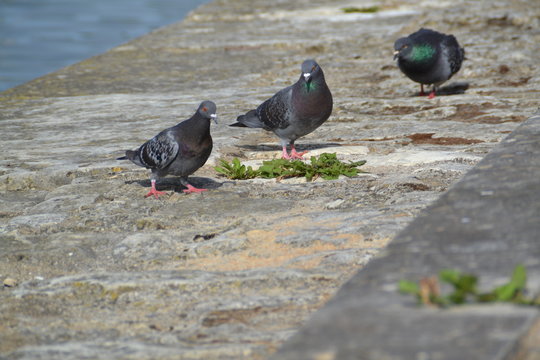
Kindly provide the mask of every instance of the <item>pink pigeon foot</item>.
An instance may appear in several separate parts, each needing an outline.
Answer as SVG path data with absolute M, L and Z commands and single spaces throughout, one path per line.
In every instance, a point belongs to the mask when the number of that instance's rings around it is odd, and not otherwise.
M 283 146 L 282 153 L 282 158 L 285 159 L 290 159 L 290 156 L 288 155 L 286 146 Z
M 428 96 L 428 99 L 432 99 L 435 98 L 436 94 L 435 96 L 435 90 L 434 90 L 430 92 Z
M 153 195 L 157 200 L 159 197 L 159 195 L 165 195 L 166 193 L 167 192 L 158 191 L 155 186 L 156 182 L 157 181 L 152 179 L 151 182 L 152 189 L 145 195 L 145 198 L 150 196 Z
M 287 152 L 287 150 L 285 146 L 283 147 L 283 151 L 282 158 L 290 160 L 299 159 L 303 160 L 303 158 L 302 156 L 308 152 L 306 151 L 299 153 L 297 153 L 295 148 L 293 144 L 291 147 L 291 151 L 290 156 Z
M 297 153 L 295 148 L 293 144 L 291 151 L 290 158 L 295 159 L 303 159 L 303 155 L 304 155 L 309 151 L 305 151 L 298 153 Z
M 203 192 L 208 190 L 206 189 L 202 189 L 196 188 L 193 186 L 189 184 L 187 184 L 187 189 L 184 189 L 183 192 L 187 194 L 190 193 L 198 193 Z

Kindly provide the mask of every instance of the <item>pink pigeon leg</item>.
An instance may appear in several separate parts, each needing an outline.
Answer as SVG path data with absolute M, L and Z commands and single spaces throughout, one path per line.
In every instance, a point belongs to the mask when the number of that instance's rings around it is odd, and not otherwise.
M 193 186 L 189 184 L 186 185 L 187 189 L 184 189 L 183 192 L 187 194 L 190 193 L 198 193 L 203 192 L 208 190 L 206 189 L 200 189 Z
M 282 149 L 282 158 L 285 159 L 291 159 L 291 158 L 288 154 L 286 145 L 284 145 Z
M 156 181 L 157 180 L 153 179 L 151 181 L 151 189 L 145 196 L 145 198 L 150 196 L 153 195 L 157 200 L 159 197 L 159 195 L 165 195 L 166 193 L 167 192 L 158 191 L 155 186 L 156 186 Z
M 424 96 L 426 95 L 424 91 L 423 84 L 419 84 L 421 85 L 421 90 L 419 94 L 419 96 Z

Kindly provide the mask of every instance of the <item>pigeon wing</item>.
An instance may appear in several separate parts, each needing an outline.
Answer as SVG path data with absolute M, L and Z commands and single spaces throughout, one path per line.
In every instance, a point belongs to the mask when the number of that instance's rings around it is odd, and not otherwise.
M 267 130 L 283 129 L 289 126 L 289 122 L 288 120 L 290 111 L 289 107 L 290 103 L 290 98 L 292 90 L 292 87 L 288 87 L 278 92 L 272 97 L 261 104 L 256 110 L 256 112 L 259 118 L 264 125 L 264 129 Z
M 141 161 L 147 168 L 158 169 L 162 169 L 166 167 L 177 157 L 180 147 L 170 130 L 165 130 L 141 146 L 139 153 Z
M 465 56 L 465 52 L 463 48 L 461 48 L 456 38 L 452 35 L 448 35 L 443 39 L 443 44 L 448 50 L 448 58 L 450 65 L 451 70 L 451 74 L 454 74 L 460 70 L 463 61 Z

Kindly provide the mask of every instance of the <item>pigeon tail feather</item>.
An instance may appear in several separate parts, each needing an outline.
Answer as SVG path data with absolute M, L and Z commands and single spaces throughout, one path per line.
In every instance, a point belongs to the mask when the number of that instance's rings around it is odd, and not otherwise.
M 147 165 L 143 163 L 140 157 L 140 154 L 138 150 L 136 151 L 132 150 L 128 150 L 127 149 L 125 158 L 129 159 L 131 161 L 137 165 L 144 167 L 148 167 Z
M 248 127 L 242 123 L 238 122 L 231 124 L 228 126 L 235 127 Z
M 257 114 L 256 110 L 251 110 L 244 115 L 239 116 L 237 119 L 237 123 L 230 125 L 233 126 L 240 126 L 254 128 L 262 128 L 266 126 L 261 122 L 261 121 Z M 243 125 L 235 125 L 239 123 Z

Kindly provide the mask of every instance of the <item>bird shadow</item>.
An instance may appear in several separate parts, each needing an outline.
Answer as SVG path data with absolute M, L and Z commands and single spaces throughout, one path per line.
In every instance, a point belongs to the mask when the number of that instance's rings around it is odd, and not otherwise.
M 181 183 L 179 177 L 172 176 L 165 178 L 159 179 L 156 184 L 156 188 L 161 191 L 173 191 L 178 193 L 182 193 L 182 190 L 186 189 Z M 215 181 L 212 179 L 200 177 L 189 177 L 188 182 L 192 185 L 197 188 L 202 188 L 210 190 L 214 190 L 220 188 L 223 184 L 223 183 Z M 131 184 L 136 183 L 143 187 L 147 188 L 151 188 L 151 181 L 148 179 L 144 180 L 131 180 L 124 182 L 127 184 Z
M 246 144 L 242 145 L 235 145 L 238 147 L 249 151 L 268 152 L 281 151 L 282 147 L 279 144 L 273 145 L 266 144 L 262 145 L 253 145 Z M 312 150 L 322 149 L 331 147 L 342 146 L 342 144 L 336 143 L 319 143 L 315 144 L 305 143 L 295 145 L 297 151 Z
M 436 96 L 446 96 L 453 95 L 464 94 L 467 89 L 469 88 L 470 84 L 467 82 L 455 82 L 439 88 L 438 88 L 436 92 Z M 420 92 L 417 92 L 412 95 L 413 96 L 411 97 L 420 96 Z

